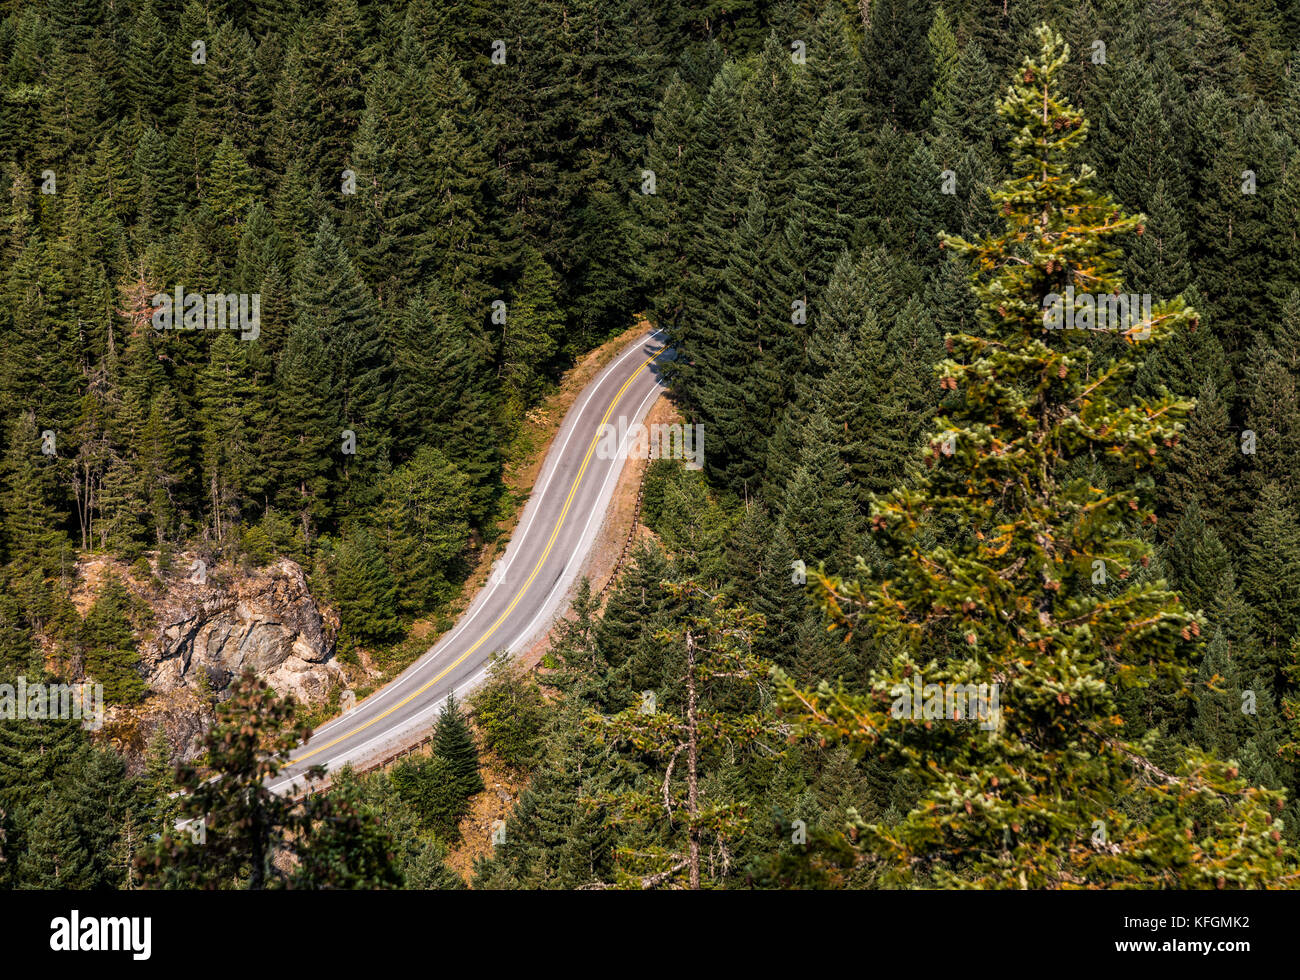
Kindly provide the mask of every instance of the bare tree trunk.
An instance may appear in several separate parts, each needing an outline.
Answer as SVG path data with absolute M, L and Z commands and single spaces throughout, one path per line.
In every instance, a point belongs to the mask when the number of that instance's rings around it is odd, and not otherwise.
M 700 837 L 698 823 L 698 789 L 697 772 L 698 750 L 697 711 L 697 697 L 695 685 L 695 643 L 693 635 L 688 631 L 686 635 L 687 668 L 686 672 L 687 692 L 687 740 L 689 845 L 689 887 L 693 890 L 700 889 Z
M 212 495 L 214 528 L 218 542 L 222 541 L 222 526 L 220 508 L 220 498 L 218 488 L 218 482 L 216 474 L 214 473 L 211 480 L 211 491 Z

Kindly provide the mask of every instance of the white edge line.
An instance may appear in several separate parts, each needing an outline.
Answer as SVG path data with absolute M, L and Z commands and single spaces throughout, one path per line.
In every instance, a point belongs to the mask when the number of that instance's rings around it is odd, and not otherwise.
M 572 583 L 565 585 L 564 580 L 578 556 L 575 552 L 571 557 L 533 619 L 513 641 L 502 649 L 515 654 L 515 647 L 522 641 L 530 638 L 537 620 L 542 617 L 557 591 L 564 584 L 566 591 L 572 587 Z M 384 733 L 377 735 L 332 761 L 332 766 L 327 762 L 327 769 L 340 768 L 354 757 L 363 757 L 367 750 L 377 741 L 390 740 L 397 736 L 391 729 Z M 440 711 L 447 699 L 445 695 L 437 701 L 408 718 L 401 730 L 417 727 L 425 717 Z M 482 670 L 453 689 L 449 694 L 457 695 L 476 686 L 490 669 L 494 657 L 488 656 Z M 632 417 L 639 418 L 642 410 L 651 397 L 662 396 L 662 386 L 656 381 Z M 623 467 L 612 467 L 607 475 L 597 499 L 603 498 L 610 479 L 621 475 Z M 282 786 L 293 784 L 301 776 L 291 777 L 271 787 L 272 792 L 278 792 Z M 588 518 L 579 541 L 584 540 L 596 514 L 594 510 Z M 624 437 L 620 450 L 625 449 L 630 430 Z M 629 458 L 621 452 L 619 459 Z
M 418 671 L 429 663 L 475 621 L 496 589 L 505 584 L 503 575 L 501 581 L 491 584 L 489 590 L 476 595 L 466 616 L 458 623 L 452 632 L 440 638 L 414 663 L 400 675 L 371 696 L 358 703 L 349 711 L 326 722 L 312 733 L 312 740 L 296 747 L 295 751 L 310 747 L 310 743 L 331 732 L 331 728 L 347 720 L 357 720 L 357 712 L 363 705 L 368 708 L 378 706 L 388 694 L 394 693 Z M 545 472 L 542 482 L 543 486 L 530 495 L 529 501 L 541 499 L 560 466 L 558 461 L 568 446 L 570 440 L 579 427 L 576 422 L 596 392 L 620 363 L 663 331 L 656 329 L 636 341 L 621 355 L 607 366 L 595 382 L 588 386 L 587 393 L 561 446 L 554 465 Z M 540 502 L 528 515 L 524 527 L 511 536 L 511 545 L 523 541 L 541 507 Z M 522 545 L 514 548 L 502 570 L 508 569 L 522 549 Z

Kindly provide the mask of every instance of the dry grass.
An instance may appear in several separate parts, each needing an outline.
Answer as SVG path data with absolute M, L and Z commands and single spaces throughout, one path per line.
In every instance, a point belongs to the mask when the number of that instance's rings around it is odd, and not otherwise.
M 481 773 L 486 789 L 471 799 L 469 812 L 459 825 L 461 840 L 454 849 L 449 850 L 445 862 L 448 868 L 469 884 L 472 880 L 474 860 L 491 856 L 493 848 L 492 837 L 496 822 L 506 820 L 523 790 L 527 788 L 527 781 L 509 770 L 491 753 L 480 751 Z

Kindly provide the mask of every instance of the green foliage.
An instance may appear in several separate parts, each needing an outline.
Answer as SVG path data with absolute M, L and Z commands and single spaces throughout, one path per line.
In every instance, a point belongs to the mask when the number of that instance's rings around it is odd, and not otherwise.
M 683 631 L 700 609 L 663 585 L 688 579 L 767 620 L 751 647 L 805 689 L 822 677 L 870 700 L 906 656 L 928 671 L 1010 663 L 1008 685 L 1060 668 L 1047 689 L 1073 698 L 1008 720 L 1048 726 L 1114 707 L 1123 733 L 1094 728 L 1067 744 L 1027 738 L 1042 753 L 1123 744 L 1036 784 L 1066 792 L 1117 772 L 1097 804 L 1126 813 L 1120 856 L 1091 846 L 1083 814 L 1055 806 L 1007 852 L 1042 884 L 1190 883 L 1152 870 L 1173 853 L 1225 870 L 1217 822 L 1231 809 L 1257 843 L 1257 815 L 1199 750 L 1234 761 L 1247 784 L 1296 795 L 1295 542 L 1300 324 L 1300 66 L 1292 49 L 1300 7 L 1205 2 L 1080 4 L 1052 11 L 1075 52 L 1055 73 L 1051 173 L 1013 157 L 1028 116 L 1020 54 L 1039 5 L 1018 3 L 645 3 L 640 0 L 282 4 L 78 4 L 62 1 L 0 17 L 0 257 L 0 675 L 93 671 L 121 702 L 140 697 L 130 602 L 109 583 L 84 622 L 72 603 L 79 560 L 95 550 L 168 578 L 173 555 L 199 551 L 261 566 L 287 556 L 313 570 L 313 591 L 345 612 L 340 660 L 364 642 L 385 670 L 418 655 L 401 623 L 447 608 L 504 505 L 504 449 L 563 368 L 645 312 L 677 351 L 667 368 L 676 407 L 706 434 L 705 473 L 653 465 L 642 516 L 659 542 L 639 547 L 607 594 L 582 590 L 539 675 L 546 700 L 517 678 L 490 690 L 518 709 L 478 712 L 481 737 L 532 780 L 475 880 L 484 887 L 591 887 L 638 882 L 687 843 L 678 807 L 623 820 L 613 801 L 678 786 L 683 764 L 582 730 L 583 717 L 617 715 L 651 689 L 667 714 L 685 712 Z M 934 787 L 904 753 L 847 753 L 834 737 L 767 755 L 736 750 L 706 762 L 702 797 L 747 812 L 747 831 L 711 839 L 712 887 L 838 887 L 982 881 L 973 848 L 1004 845 L 999 820 L 1027 790 L 998 769 L 998 793 L 978 779 L 996 760 L 944 743 L 935 758 L 972 793 L 938 843 L 916 811 Z M 126 887 L 141 836 L 171 828 L 170 754 L 156 749 L 142 786 L 88 758 L 83 736 L 0 725 L 0 883 Z M 385 842 L 356 820 L 368 814 L 392 832 L 395 872 L 409 886 L 456 887 L 442 840 L 382 774 L 340 778 L 338 838 L 277 883 L 383 881 Z M 1072 283 L 1169 297 L 1152 341 L 1034 330 L 1044 292 Z M 261 294 L 261 337 L 153 329 L 152 296 L 176 288 Z M 854 630 L 829 630 L 795 572 L 853 568 L 865 589 L 887 583 L 904 609 L 885 623 L 835 594 Z M 844 840 L 851 811 L 918 854 L 915 875 Z M 731 682 L 701 685 L 702 708 L 731 717 L 749 690 Z M 1199 772 L 1225 796 L 1191 806 L 1161 777 Z M 1149 828 L 1192 812 L 1197 842 L 1181 852 Z M 463 807 L 462 789 L 429 786 L 445 833 Z M 1014 79 L 1022 118 L 1000 128 L 995 102 Z M 1269 880 L 1264 860 L 1243 855 L 1224 881 Z M 970 596 L 1002 605 L 1005 630 L 960 605 Z M 1148 796 L 1124 794 L 1135 767 L 1157 784 Z M 206 38 L 208 64 L 192 65 L 186 38 Z M 965 287 L 969 250 L 973 246 L 980 301 Z M 1095 124 L 1086 144 L 1065 97 Z M 1009 652 L 1046 639 L 1028 668 Z M 1136 871 L 1125 856 L 1146 843 L 1153 858 Z M 1095 38 L 1108 42 L 1106 64 L 1088 57 Z M 1300 820 L 1294 798 L 1276 819 Z
M 332 787 L 353 799 L 357 808 L 384 829 L 392 840 L 395 867 L 400 870 L 404 887 L 414 889 L 461 889 L 465 884 L 444 864 L 447 851 L 445 843 L 429 829 L 420 812 L 396 789 L 391 773 L 376 772 L 359 775 L 348 766 L 331 778 Z
M 379 888 L 401 884 L 392 863 L 391 840 L 370 814 L 364 812 L 354 794 L 312 795 L 303 805 L 270 790 L 269 782 L 281 771 L 290 752 L 311 733 L 295 717 L 293 702 L 277 697 L 265 683 L 246 673 L 235 682 L 204 742 L 202 765 L 182 765 L 178 774 L 177 810 L 184 823 L 166 829 L 159 840 L 141 853 L 137 864 L 150 886 L 174 888 Z M 314 779 L 324 774 L 319 766 L 307 772 Z M 276 861 L 283 854 L 291 860 Z
M 404 630 L 398 616 L 397 586 L 374 537 L 364 530 L 340 542 L 331 583 L 333 596 L 338 605 L 342 624 L 340 636 L 345 646 L 380 644 L 399 638 Z
M 385 480 L 378 509 L 379 526 L 374 532 L 398 590 L 400 610 L 416 614 L 427 611 L 453 595 L 453 585 L 464 573 L 464 559 L 470 534 L 467 480 L 440 450 L 427 446 L 419 448 L 413 459 L 399 467 Z
M 546 716 L 545 701 L 535 679 L 506 657 L 499 657 L 492 665 L 487 683 L 473 695 L 470 702 L 477 726 L 483 733 L 484 746 L 509 766 L 519 770 L 527 770 L 536 762 L 541 748 L 541 732 Z
M 404 760 L 393 768 L 388 777 L 395 792 L 418 816 L 423 825 L 441 841 L 455 844 L 460 838 L 459 822 L 469 811 L 469 798 L 485 789 L 479 770 L 478 749 L 459 705 L 452 694 L 444 704 L 432 732 L 433 750 L 429 757 Z
M 468 798 L 461 790 L 451 763 L 440 756 L 414 761 L 404 761 L 393 768 L 389 778 L 397 794 L 416 813 L 424 826 L 440 839 L 452 843 L 460 839 L 459 823 L 468 811 Z
M 940 409 L 926 457 L 927 474 L 875 502 L 871 516 L 894 561 L 888 576 L 861 567 L 855 580 L 818 576 L 818 601 L 837 626 L 872 626 L 901 640 L 890 662 L 874 673 L 866 695 L 827 685 L 803 692 L 777 674 L 784 704 L 807 731 L 894 759 L 919 778 L 919 794 L 900 820 L 856 824 L 890 881 L 959 887 L 1252 886 L 1278 882 L 1290 862 L 1275 841 L 1282 795 L 1247 786 L 1236 768 L 1194 751 L 1176 776 L 1150 762 L 1151 743 L 1129 739 L 1116 712 L 1118 691 L 1184 675 L 1202 625 L 1158 582 L 1135 580 L 1102 592 L 1091 577 L 1098 566 L 1125 580 L 1149 561 L 1149 547 L 1132 536 L 1138 521 L 1150 519 L 1150 458 L 1171 445 L 1187 403 L 1127 399 L 1121 386 L 1146 346 L 1193 322 L 1195 314 L 1179 301 L 1158 306 L 1108 358 L 1068 331 L 1044 331 L 1044 308 L 1067 284 L 1103 295 L 1120 289 L 1115 239 L 1141 226 L 1091 186 L 1092 171 L 1068 166 L 1088 128 L 1083 116 L 1060 97 L 1057 76 L 1067 57 L 1058 36 L 1044 26 L 998 109 L 1011 127 L 1011 177 L 994 193 L 1006 230 L 974 243 L 949 235 L 943 242 L 969 258 L 979 309 L 978 332 L 950 334 L 939 374 L 954 397 Z M 1000 687 L 1000 703 L 978 708 L 983 732 L 960 720 L 918 723 L 906 708 L 914 683 Z M 1101 451 L 1136 474 L 1124 485 L 1105 490 L 1071 474 L 1070 461 Z M 959 515 L 966 531 L 937 546 L 924 546 L 918 533 L 931 516 Z M 1096 820 L 1106 829 L 1102 847 L 1090 836 Z
M 669 837 L 637 847 L 625 845 L 615 849 L 615 884 L 621 887 L 651 888 L 678 883 L 695 890 L 704 886 L 703 848 L 718 847 L 744 832 L 749 821 L 743 808 L 700 789 L 714 766 L 723 766 L 736 742 L 743 740 L 751 752 L 776 731 L 771 719 L 761 708 L 764 695 L 755 682 L 768 668 L 752 654 L 752 637 L 762 620 L 739 607 L 730 607 L 692 583 L 668 586 L 676 599 L 698 608 L 678 629 L 662 631 L 658 638 L 683 645 L 682 674 L 672 679 L 684 687 L 684 703 L 680 712 L 642 696 L 640 703 L 612 716 L 591 714 L 584 722 L 599 744 L 628 745 L 640 753 L 682 762 L 684 773 L 675 786 L 666 776 L 661 790 L 644 783 L 603 793 L 599 800 L 609 810 L 607 820 L 612 826 L 653 824 L 661 815 L 671 818 L 675 809 L 680 812 L 680 827 L 672 827 Z M 700 704 L 701 691 L 719 684 L 739 686 L 738 699 L 725 707 Z
M 454 695 L 448 695 L 433 729 L 433 749 L 436 756 L 447 764 L 453 789 L 465 799 L 485 789 L 479 770 L 478 749 L 461 708 Z
M 109 574 L 105 579 L 101 590 L 86 615 L 83 627 L 83 640 L 85 647 L 85 668 L 87 676 L 103 686 L 105 699 L 113 703 L 131 703 L 142 699 L 145 693 L 145 685 L 138 669 L 139 660 L 133 629 L 128 614 L 130 610 L 130 597 L 122 581 L 115 574 Z
M 556 298 L 557 281 L 541 252 L 532 248 L 526 253 L 522 274 L 513 308 L 507 307 L 500 331 L 500 357 L 509 400 L 516 414 L 540 396 L 544 367 L 556 354 L 564 322 Z

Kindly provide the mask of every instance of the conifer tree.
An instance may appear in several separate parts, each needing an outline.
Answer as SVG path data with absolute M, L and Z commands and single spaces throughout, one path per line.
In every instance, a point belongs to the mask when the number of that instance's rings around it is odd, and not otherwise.
M 368 287 L 358 273 L 330 219 L 322 219 L 311 247 L 299 255 L 294 284 L 294 304 L 301 327 L 319 335 L 321 348 L 317 365 L 321 368 L 328 402 L 327 414 L 340 426 L 335 432 L 314 434 L 316 438 L 326 437 L 334 446 L 331 459 L 337 474 L 337 508 L 346 515 L 373 500 L 378 488 L 376 476 L 387 468 L 390 438 L 386 418 L 391 380 L 390 355 L 380 330 L 379 315 Z M 354 433 L 353 452 L 342 451 L 343 429 Z
M 189 440 L 180 409 L 169 387 L 161 387 L 150 402 L 148 416 L 141 430 L 137 461 L 139 482 L 146 492 L 146 515 L 154 543 L 159 544 L 175 536 L 180 527 L 185 509 L 185 490 L 190 470 L 187 454 Z
M 276 429 L 280 439 L 274 464 L 279 486 L 279 501 L 299 527 L 304 550 L 311 545 L 322 522 L 331 514 L 330 478 L 333 457 L 342 428 L 338 410 L 328 397 L 329 365 L 317 324 L 303 320 L 295 323 L 276 373 Z
M 168 70 L 164 67 L 172 63 L 173 50 L 153 0 L 147 0 L 135 6 L 133 21 L 127 39 L 128 86 L 132 104 L 137 119 L 142 127 L 154 127 L 164 122 L 168 114 L 169 93 Z
M 1164 512 L 1175 520 L 1193 506 L 1212 525 L 1226 529 L 1230 526 L 1228 509 L 1235 452 L 1234 435 L 1230 430 L 1227 408 L 1213 381 L 1207 379 L 1197 393 L 1195 410 L 1191 413 L 1177 445 L 1168 456 L 1167 467 L 1160 489 Z
M 634 198 L 635 213 L 639 215 L 641 227 L 639 239 L 641 272 L 651 304 L 650 315 L 659 328 L 675 333 L 685 306 L 685 278 L 689 274 L 686 251 L 689 232 L 688 222 L 698 190 L 696 183 L 700 178 L 693 168 L 695 153 L 691 144 L 700 124 L 698 97 L 679 75 L 674 75 L 665 90 L 655 118 L 654 130 L 647 142 L 646 167 L 654 177 L 653 193 L 643 192 Z
M 764 618 L 764 630 L 754 638 L 754 650 L 761 656 L 786 669 L 795 670 L 799 654 L 796 644 L 796 631 L 809 604 L 804 586 L 799 580 L 801 568 L 806 579 L 808 568 L 817 568 L 814 555 L 798 551 L 789 531 L 779 523 L 768 537 L 766 550 L 762 553 L 757 571 L 746 577 L 743 595 L 748 607 Z
M 746 200 L 734 174 L 738 164 L 740 128 L 740 96 L 743 74 L 739 66 L 728 62 L 716 73 L 702 102 L 697 132 L 685 150 L 690 200 L 680 223 L 684 242 L 684 278 L 680 292 L 681 309 L 675 323 L 665 324 L 678 355 L 670 367 L 674 390 L 685 412 L 697 412 L 704 389 L 712 375 L 717 329 L 708 313 L 715 308 L 718 276 L 725 253 L 723 240 L 742 215 Z
M 971 40 L 961 46 L 956 67 L 950 78 L 936 78 L 936 86 L 944 84 L 943 92 L 935 89 L 932 127 L 940 150 L 940 161 L 946 163 L 946 153 L 968 147 L 986 154 L 991 153 L 996 120 L 994 105 L 996 98 L 995 76 L 986 59 L 984 51 L 978 42 Z
M 905 129 L 920 129 L 927 120 L 923 110 L 929 96 L 934 76 L 934 63 L 928 56 L 927 36 L 933 23 L 933 4 L 926 2 L 906 2 L 902 0 L 878 0 L 871 7 L 870 23 L 864 43 L 863 60 L 867 68 L 867 88 L 874 96 L 871 103 L 881 119 Z
M 839 256 L 834 272 L 812 317 L 804 367 L 793 380 L 792 396 L 773 432 L 767 448 L 765 493 L 774 503 L 782 492 L 798 460 L 803 428 L 815 406 L 829 396 L 827 379 L 833 372 L 840 375 L 834 397 L 845 399 L 827 407 L 830 412 L 869 412 L 877 392 L 866 389 L 874 379 L 862 375 L 868 364 L 882 353 L 874 311 L 867 309 L 867 299 L 854 272 L 851 256 L 846 251 Z M 867 430 L 854 426 L 854 437 L 861 438 Z M 863 323 L 869 316 L 872 326 L 868 327 Z
M 19 573 L 39 568 L 46 574 L 54 574 L 71 559 L 69 542 L 63 528 L 64 514 L 60 512 L 58 458 L 42 452 L 42 436 L 33 415 L 29 413 L 18 417 L 9 426 L 4 454 L 0 467 L 0 510 L 4 515 L 2 540 L 5 560 Z M 55 453 L 59 447 L 55 431 Z
M 194 79 L 194 104 L 200 125 L 211 141 L 229 139 L 236 148 L 251 147 L 258 124 L 254 119 L 253 90 L 255 80 L 253 41 L 248 34 L 224 20 L 207 35 L 207 63 Z M 230 159 L 241 178 L 247 173 L 233 155 Z M 224 163 L 216 163 L 222 156 L 219 148 L 213 166 L 225 167 Z
M 455 844 L 460 838 L 459 824 L 468 812 L 468 798 L 461 790 L 448 762 L 439 756 L 404 761 L 393 769 L 390 776 L 391 783 L 402 800 L 419 815 L 422 825 L 440 840 Z
M 331 0 L 324 11 L 294 32 L 272 102 L 275 111 L 268 151 L 277 172 L 283 172 L 294 157 L 306 161 L 304 168 L 314 187 L 335 187 L 345 163 L 348 149 L 364 108 L 364 75 L 374 50 L 366 41 L 362 17 L 355 0 Z
M 1133 292 L 1169 295 L 1181 293 L 1189 285 L 1191 273 L 1183 214 L 1162 177 L 1142 205 L 1149 222 L 1144 233 L 1127 251 L 1126 280 Z
M 856 137 L 848 127 L 848 117 L 834 96 L 827 104 L 794 178 L 794 199 L 780 241 L 775 267 L 782 283 L 782 298 L 791 301 L 798 299 L 814 307 L 812 316 L 817 316 L 816 300 L 829 282 L 835 264 L 843 250 L 852 246 L 860 237 L 864 208 L 858 189 L 866 166 Z M 801 367 L 797 359 L 805 346 L 800 331 L 789 331 L 791 338 L 779 354 L 782 369 L 792 373 Z
M 0 808 L 11 811 L 30 804 L 46 793 L 49 787 L 60 784 L 63 773 L 71 770 L 78 755 L 86 749 L 86 736 L 78 721 L 71 720 L 6 719 L 0 726 Z
M 484 737 L 484 747 L 513 769 L 521 772 L 529 770 L 536 761 L 541 748 L 541 734 L 547 715 L 545 699 L 532 673 L 526 666 L 510 659 L 508 655 L 497 655 L 491 664 L 487 683 L 475 693 L 471 702 L 477 724 Z
M 1150 762 L 1145 745 L 1130 740 L 1115 721 L 1117 689 L 1183 673 L 1202 626 L 1160 583 L 1137 581 L 1101 596 L 1091 582 L 1096 562 L 1121 579 L 1143 564 L 1150 550 L 1127 531 L 1148 518 L 1149 476 L 1108 491 L 1069 475 L 1064 464 L 1098 450 L 1141 470 L 1173 440 L 1186 402 L 1126 400 L 1120 384 L 1147 345 L 1127 342 L 1110 362 L 1094 363 L 1089 348 L 1067 332 L 1044 331 L 1044 300 L 1070 283 L 1104 294 L 1120 288 L 1115 240 L 1141 225 L 1091 186 L 1093 172 L 1068 165 L 1088 129 L 1082 115 L 1059 97 L 1059 73 L 1069 54 L 1046 25 L 998 109 L 1012 128 L 1012 176 L 996 192 L 1006 231 L 975 243 L 945 235 L 945 245 L 974 259 L 973 283 L 980 305 L 978 332 L 948 335 L 949 358 L 938 369 L 954 399 L 937 417 L 923 479 L 876 502 L 873 524 L 891 546 L 892 574 L 818 579 L 819 598 L 834 623 L 872 625 L 902 640 L 893 661 L 875 673 L 867 696 L 827 686 L 801 693 L 783 681 L 783 703 L 810 729 L 907 764 L 920 789 L 905 817 L 858 826 L 891 882 L 992 887 L 1036 887 L 1171 883 L 1207 887 L 1278 882 L 1295 861 L 1276 840 L 1278 793 L 1245 787 L 1235 768 L 1194 752 L 1177 776 Z M 947 718 L 943 703 L 927 724 L 911 720 L 912 683 L 985 684 L 985 702 L 963 717 L 980 719 L 987 730 Z M 1161 305 L 1125 339 L 1158 342 L 1195 315 L 1178 301 Z M 936 546 L 918 547 L 917 528 L 928 514 L 958 514 L 968 530 Z M 1095 820 L 1106 828 L 1105 846 L 1094 845 Z M 947 438 L 956 438 L 951 457 L 938 450 Z M 1144 816 L 1124 804 L 1144 799 Z M 1200 838 L 1188 833 L 1196 816 Z
M 141 775 L 140 790 L 146 823 L 151 833 L 161 833 L 174 825 L 178 806 L 173 796 L 176 780 L 176 768 L 172 761 L 172 750 L 165 725 L 159 724 L 154 730 L 147 744 L 143 771 Z
M 138 670 L 139 657 L 131 624 L 128 618 L 129 595 L 119 577 L 110 574 L 85 617 L 84 632 L 86 674 L 92 680 L 103 685 L 105 699 L 111 702 L 128 704 L 140 700 L 147 690 Z
M 492 356 L 487 339 L 466 314 L 453 304 L 447 292 L 435 285 L 423 295 L 414 297 L 403 313 L 391 320 L 394 373 L 391 412 L 395 458 L 408 459 L 424 444 L 435 443 L 446 452 L 469 481 L 465 489 L 472 503 L 471 516 L 477 521 L 484 519 L 490 508 L 501 467 L 498 445 L 498 407 L 490 380 Z
M 1293 505 L 1300 505 L 1300 495 L 1297 491 L 1297 478 L 1300 474 L 1300 462 L 1296 459 L 1300 450 L 1300 383 L 1287 366 L 1281 353 L 1270 347 L 1255 347 L 1248 352 L 1242 366 L 1247 397 L 1242 430 L 1236 448 L 1244 464 L 1248 497 L 1254 501 L 1265 484 L 1273 482 L 1285 488 Z
M 604 609 L 604 613 L 594 631 L 595 647 L 590 658 L 583 657 L 583 662 L 590 664 L 587 683 L 598 688 L 598 694 L 588 694 L 588 699 L 608 711 L 624 706 L 633 693 L 647 689 L 637 684 L 642 679 L 642 667 L 646 662 L 657 663 L 662 660 L 662 644 L 655 635 L 667 622 L 674 601 L 662 585 L 670 572 L 664 550 L 652 542 L 639 546 L 633 553 Z
M 924 117 L 928 120 L 934 120 L 940 112 L 948 112 L 953 108 L 948 102 L 956 80 L 961 48 L 954 33 L 951 21 L 942 6 L 938 6 L 927 34 L 927 48 L 933 63 L 931 90 L 922 106 Z
M 227 136 L 220 143 L 213 158 L 206 182 L 205 202 L 222 225 L 227 228 L 232 238 L 237 240 L 241 234 L 244 221 L 257 196 L 258 190 L 253 171 L 242 153 Z
M 1224 590 L 1232 587 L 1232 568 L 1228 553 L 1215 529 L 1205 519 L 1200 505 L 1194 497 L 1186 503 L 1165 548 L 1165 555 L 1173 583 L 1177 586 L 1180 599 L 1185 607 L 1192 610 L 1209 610 Z
M 19 814 L 19 824 L 23 847 L 19 855 L 15 872 L 18 887 L 85 890 L 100 884 L 95 875 L 93 857 L 86 847 L 73 813 L 66 800 L 56 797 L 36 801 Z
M 433 749 L 436 756 L 447 763 L 449 776 L 457 791 L 464 799 L 484 790 L 484 785 L 479 770 L 478 750 L 459 704 L 453 695 L 449 695 L 440 712 L 433 731 Z
M 245 354 L 234 332 L 222 332 L 213 343 L 210 362 L 200 377 L 200 403 L 204 412 L 201 439 L 203 486 L 215 539 L 220 542 L 247 506 L 249 495 L 261 487 L 260 468 L 254 454 L 254 444 L 264 413 L 257 411 L 261 403 L 259 394 L 249 379 Z
M 730 841 L 744 833 L 749 818 L 732 800 L 702 793 L 708 770 L 721 763 L 722 751 L 734 740 L 742 739 L 751 746 L 776 733 L 770 719 L 759 710 L 757 685 L 767 666 L 752 653 L 752 638 L 762 619 L 711 596 L 692 583 L 669 586 L 675 597 L 694 609 L 679 627 L 662 634 L 683 652 L 679 682 L 684 692 L 679 711 L 657 702 L 647 711 L 644 701 L 613 716 L 590 715 L 585 724 L 601 743 L 624 744 L 661 759 L 680 760 L 681 775 L 610 792 L 600 800 L 609 807 L 609 821 L 615 825 L 672 818 L 672 837 L 635 848 L 616 848 L 615 885 L 645 889 L 673 885 L 700 889 L 710 871 L 704 859 L 704 847 L 727 848 Z M 703 691 L 730 684 L 744 684 L 748 689 L 725 707 L 715 708 Z
M 1250 339 L 1249 328 L 1255 317 L 1254 300 L 1237 286 L 1243 282 L 1269 282 L 1267 271 L 1268 252 L 1262 234 L 1271 183 L 1257 180 L 1263 166 L 1256 158 L 1250 135 L 1226 92 L 1213 88 L 1201 88 L 1194 100 L 1195 121 L 1191 130 L 1198 135 L 1191 148 L 1192 168 L 1198 179 L 1193 193 L 1192 254 L 1197 267 L 1197 284 L 1205 297 L 1204 310 L 1229 356 L 1242 352 Z M 1256 172 L 1257 193 L 1243 193 L 1247 169 Z
M 333 887 L 372 888 L 395 885 L 400 880 L 391 865 L 391 851 L 371 816 L 356 813 L 352 800 L 313 795 L 301 806 L 287 795 L 272 792 L 269 785 L 286 763 L 290 752 L 310 735 L 310 729 L 297 719 L 293 702 L 276 696 L 264 682 L 246 673 L 234 683 L 229 698 L 220 705 L 216 722 L 204 738 L 202 765 L 186 764 L 179 771 L 181 829 L 168 828 L 156 843 L 142 852 L 136 863 L 150 885 L 171 888 L 245 888 L 253 890 L 286 887 L 328 888 Z M 313 766 L 305 777 L 318 780 L 324 770 Z M 349 865 L 343 856 L 350 850 L 359 856 Z M 287 852 L 289 861 L 276 859 Z
M 500 328 L 500 374 L 506 390 L 510 407 L 517 418 L 539 398 L 547 366 L 558 350 L 564 320 L 556 299 L 558 286 L 556 276 L 539 250 L 530 248 L 526 252 L 521 278 L 516 290 L 516 300 L 506 309 L 505 322 Z
M 606 824 L 607 811 L 600 798 L 612 780 L 604 771 L 587 765 L 590 738 L 581 729 L 581 717 L 568 707 L 553 717 L 554 734 L 547 739 L 550 757 L 524 790 L 506 822 L 504 843 L 495 848 L 491 858 L 475 865 L 475 887 L 487 888 L 572 889 L 604 882 L 614 875 L 613 850 L 616 832 Z
M 805 96 L 817 105 L 826 105 L 831 97 L 838 97 L 842 110 L 847 114 L 849 129 L 853 132 L 863 132 L 866 128 L 868 96 L 866 70 L 861 51 L 862 25 L 859 11 L 847 9 L 843 4 L 829 3 L 824 5 L 813 26 L 808 45 L 808 63 L 801 79 L 807 90 Z
M 857 528 L 855 499 L 848 482 L 848 471 L 838 452 L 837 437 L 827 413 L 828 405 L 824 402 L 817 406 L 803 430 L 799 462 L 790 479 L 779 513 L 781 526 L 789 536 L 796 555 L 811 566 L 833 557 L 846 561 L 853 552 Z
M 1300 579 L 1300 519 L 1288 500 L 1289 494 L 1277 483 L 1268 483 L 1260 489 L 1257 503 L 1247 522 L 1240 563 L 1242 593 L 1254 614 L 1261 639 L 1270 646 L 1285 646 L 1300 628 L 1300 595 L 1294 586 Z
M 462 559 L 469 541 L 468 481 L 441 451 L 424 445 L 409 462 L 397 468 L 385 481 L 374 531 L 399 590 L 398 608 L 407 613 L 420 614 L 450 596 L 452 584 L 460 579 L 464 571 Z
M 344 539 L 338 550 L 336 567 L 331 582 L 333 594 L 339 606 L 342 639 L 346 647 L 354 644 L 367 646 L 391 641 L 401 635 L 402 627 L 398 615 L 397 585 L 372 534 L 363 530 Z
M 764 191 L 754 190 L 744 217 L 725 247 L 718 295 L 708 306 L 717 325 L 717 346 L 702 360 L 711 367 L 709 380 L 701 393 L 700 418 L 713 444 L 704 465 L 728 488 L 739 494 L 757 492 L 768 433 L 782 405 L 781 388 L 786 379 L 779 374 L 780 353 L 793 345 L 781 341 L 793 335 L 792 302 L 775 295 L 769 264 L 769 248 L 775 228 Z

